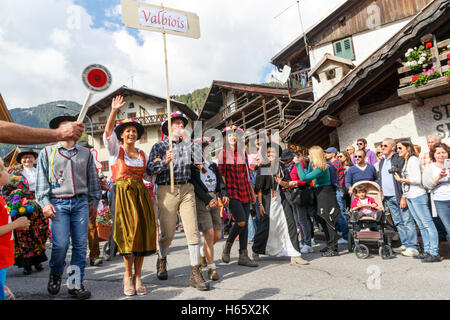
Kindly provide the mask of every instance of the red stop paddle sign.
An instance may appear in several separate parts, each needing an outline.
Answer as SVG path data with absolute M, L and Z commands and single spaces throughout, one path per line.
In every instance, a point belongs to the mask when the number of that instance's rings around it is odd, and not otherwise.
M 110 87 L 111 83 L 111 75 L 107 68 L 101 65 L 93 64 L 85 68 L 82 75 L 83 82 L 88 89 L 88 90 L 96 92 L 102 92 L 106 90 Z

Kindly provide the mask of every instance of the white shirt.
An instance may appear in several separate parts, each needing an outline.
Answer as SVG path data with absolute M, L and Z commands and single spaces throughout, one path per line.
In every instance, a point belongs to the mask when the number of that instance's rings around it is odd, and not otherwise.
M 23 168 L 23 174 L 28 181 L 30 191 L 35 191 L 36 189 L 37 170 L 37 169 L 33 167 L 31 168 Z
M 448 176 L 439 180 L 439 183 L 432 189 L 433 199 L 433 200 L 438 201 L 449 201 L 450 199 L 450 177 Z M 428 179 L 429 178 L 433 178 L 432 179 L 440 175 L 441 169 L 438 167 L 433 163 L 431 165 L 427 166 L 424 172 L 424 176 L 429 175 Z M 431 175 L 430 173 L 431 170 Z M 425 176 L 424 179 L 425 181 Z
M 109 165 L 111 166 L 117 163 L 118 158 L 119 154 L 120 148 L 119 142 L 114 131 L 110 137 L 106 137 L 106 131 L 103 135 L 103 140 L 106 147 L 108 151 L 110 158 Z M 130 158 L 124 150 L 124 158 L 126 166 L 135 167 L 140 167 L 144 166 L 141 157 L 136 159 Z M 145 167 L 147 164 L 148 158 L 144 151 L 145 161 Z M 136 148 L 139 153 L 140 153 L 140 149 Z
M 420 163 L 418 157 L 413 156 L 408 159 L 407 164 L 403 168 L 402 174 L 402 178 L 410 180 L 410 185 L 402 183 L 403 193 L 404 197 L 409 199 L 416 198 L 425 194 L 426 194 L 426 191 L 422 184 L 422 175 Z

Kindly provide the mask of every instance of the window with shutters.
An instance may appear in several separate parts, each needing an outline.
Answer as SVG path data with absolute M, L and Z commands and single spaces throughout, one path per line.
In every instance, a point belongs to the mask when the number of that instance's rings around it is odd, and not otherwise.
M 135 118 L 136 118 L 136 112 L 132 113 L 128 113 L 128 119 Z
M 167 109 L 163 108 L 158 108 L 157 109 L 156 108 L 157 114 L 165 114 L 165 110 Z
M 343 58 L 350 60 L 355 60 L 355 56 L 353 47 L 352 38 L 347 38 L 339 41 L 337 41 L 333 43 L 334 53 L 335 56 Z

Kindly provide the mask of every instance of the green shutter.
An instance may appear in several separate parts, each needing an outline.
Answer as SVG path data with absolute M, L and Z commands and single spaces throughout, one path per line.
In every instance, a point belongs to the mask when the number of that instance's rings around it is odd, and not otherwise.
M 351 60 L 354 60 L 355 58 L 352 45 L 352 41 L 351 38 L 347 38 L 342 40 L 335 42 L 334 43 L 335 54 L 336 56 Z

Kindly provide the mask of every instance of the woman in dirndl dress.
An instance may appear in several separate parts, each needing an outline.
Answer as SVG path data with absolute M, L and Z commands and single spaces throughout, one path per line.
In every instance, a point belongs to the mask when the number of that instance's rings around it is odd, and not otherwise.
M 112 177 L 115 188 L 115 207 L 114 240 L 120 253 L 123 257 L 125 265 L 124 286 L 124 294 L 128 296 L 146 294 L 146 289 L 141 280 L 141 272 L 145 256 L 156 253 L 156 243 L 157 227 L 152 200 L 143 179 L 148 158 L 143 151 L 135 147 L 136 141 L 140 139 L 144 131 L 144 127 L 133 120 L 121 121 L 119 125 L 114 129 L 118 112 L 125 104 L 122 96 L 117 96 L 112 100 L 111 111 L 104 133 L 103 140 L 110 156 L 110 164 L 112 171 Z

